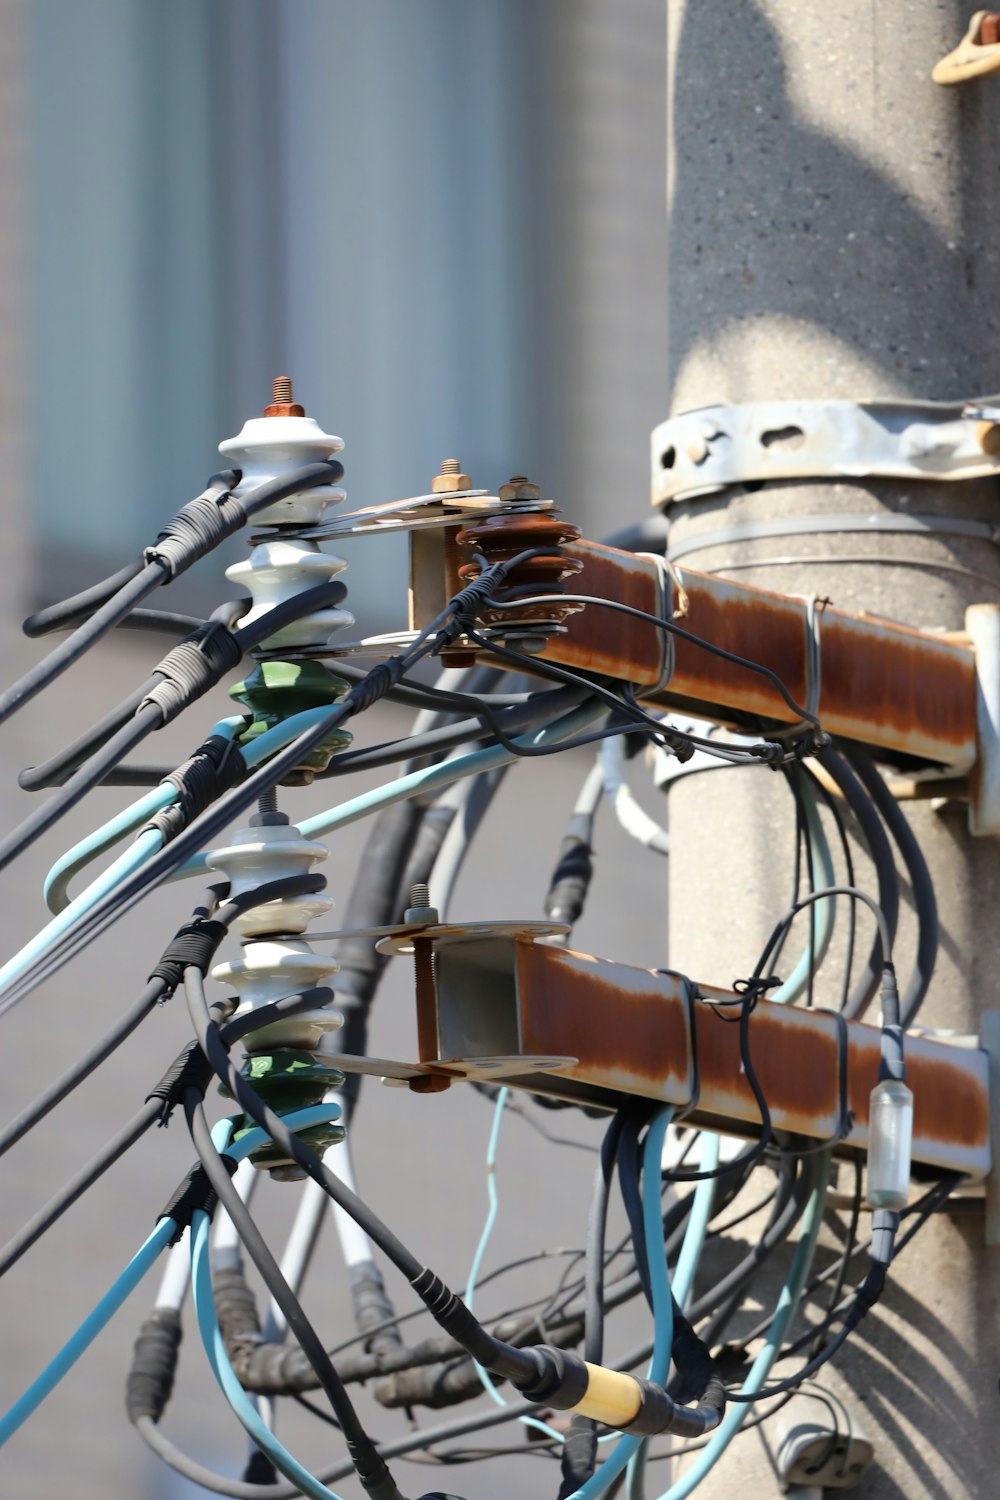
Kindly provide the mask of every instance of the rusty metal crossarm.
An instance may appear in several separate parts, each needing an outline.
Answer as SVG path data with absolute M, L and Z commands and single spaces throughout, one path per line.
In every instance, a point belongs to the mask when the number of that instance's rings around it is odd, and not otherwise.
M 509 924 L 428 927 L 419 940 L 433 950 L 433 966 L 425 965 L 418 991 L 419 1063 L 344 1058 L 344 1066 L 410 1083 L 421 1092 L 460 1078 L 501 1078 L 512 1087 L 611 1108 L 634 1096 L 690 1108 L 692 1123 L 752 1138 L 761 1117 L 740 1061 L 739 1028 L 715 1001 L 740 1002 L 734 993 L 703 986 L 693 1007 L 682 977 L 591 957 L 538 942 L 539 929 Z M 845 1102 L 854 1120 L 838 1151 L 867 1150 L 869 1097 L 878 1077 L 880 1030 L 860 1022 L 847 1022 L 847 1097 L 841 1098 L 839 1022 L 832 1014 L 759 1000 L 750 1021 L 750 1054 L 770 1109 L 773 1129 L 820 1142 L 837 1135 Z M 915 1099 L 913 1161 L 932 1169 L 983 1179 L 990 1171 L 989 1068 L 985 1051 L 916 1035 L 906 1038 L 907 1077 Z M 388 938 L 386 951 L 413 951 L 406 939 Z
M 977 759 L 977 687 L 975 654 L 969 643 L 830 606 L 820 610 L 819 717 L 829 733 L 962 772 Z M 806 600 L 677 567 L 672 579 L 659 560 L 580 540 L 565 549 L 585 565 L 573 584 L 573 592 L 618 601 L 677 624 L 700 639 L 770 668 L 802 704 L 808 696 L 809 631 Z M 788 724 L 795 717 L 768 681 L 685 641 L 677 638 L 668 654 L 665 634 L 654 625 L 596 606 L 569 618 L 565 635 L 550 640 L 545 659 L 628 681 L 642 689 L 643 701 L 725 715 L 726 709 Z M 681 584 L 685 613 L 675 619 Z

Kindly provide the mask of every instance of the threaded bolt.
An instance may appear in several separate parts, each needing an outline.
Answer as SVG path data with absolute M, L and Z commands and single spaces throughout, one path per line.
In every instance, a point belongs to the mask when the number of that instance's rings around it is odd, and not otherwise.
M 443 474 L 456 474 L 461 472 L 461 464 L 459 459 L 455 458 L 447 458 L 441 461 L 440 472 Z
M 264 416 L 305 416 L 304 407 L 293 401 L 293 386 L 291 377 L 287 375 L 281 375 L 273 379 L 272 386 L 272 401 L 264 410 Z
M 404 923 L 424 926 L 437 924 L 439 918 L 437 910 L 431 906 L 429 889 L 426 883 L 420 882 L 412 885 L 410 892 L 410 903 L 404 914 Z

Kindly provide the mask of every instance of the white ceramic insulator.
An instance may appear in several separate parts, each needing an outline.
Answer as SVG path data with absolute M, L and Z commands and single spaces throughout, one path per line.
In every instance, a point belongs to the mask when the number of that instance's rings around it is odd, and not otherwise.
M 334 958 L 315 953 L 305 941 L 277 939 L 250 942 L 243 950 L 240 958 L 217 965 L 212 971 L 212 978 L 236 991 L 241 1000 L 234 1015 L 239 1017 L 275 1000 L 324 983 L 340 967 Z M 247 1052 L 266 1051 L 273 1047 L 285 1047 L 313 1053 L 324 1053 L 324 1038 L 343 1025 L 343 1015 L 331 1008 L 318 1008 L 275 1022 L 254 1032 L 247 1039 Z
M 325 552 L 315 542 L 290 538 L 264 542 L 254 547 L 247 558 L 226 569 L 226 578 L 249 591 L 253 600 L 252 608 L 239 622 L 242 629 L 251 624 L 273 607 L 335 577 L 347 567 L 346 560 Z M 326 608 L 304 616 L 262 640 L 259 650 L 286 646 L 324 645 L 335 632 L 354 623 L 354 616 L 344 608 Z
M 273 880 L 309 873 L 316 863 L 328 857 L 328 850 L 321 844 L 303 837 L 295 826 L 290 824 L 266 824 L 238 829 L 229 846 L 208 851 L 205 858 L 209 867 L 223 873 L 230 881 L 230 896 L 237 896 Z M 243 937 L 273 934 L 302 934 L 313 919 L 329 911 L 334 903 L 321 893 L 287 897 L 255 907 L 237 917 L 231 925 Z
M 241 482 L 235 493 L 240 496 L 263 483 L 309 463 L 332 457 L 343 449 L 344 443 L 340 437 L 325 432 L 312 417 L 274 416 L 249 419 L 238 435 L 222 442 L 218 451 L 242 471 Z M 335 485 L 324 485 L 298 493 L 264 508 L 253 515 L 254 524 L 265 525 L 316 524 L 330 506 L 343 502 L 346 493 Z

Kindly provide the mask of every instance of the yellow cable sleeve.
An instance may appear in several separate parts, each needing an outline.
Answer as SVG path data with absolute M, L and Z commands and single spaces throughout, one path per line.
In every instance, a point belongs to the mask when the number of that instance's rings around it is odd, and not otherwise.
M 589 1363 L 585 1364 L 588 1372 L 588 1386 L 583 1398 L 570 1410 L 617 1429 L 627 1426 L 638 1414 L 641 1404 L 641 1394 L 639 1385 L 631 1376 Z

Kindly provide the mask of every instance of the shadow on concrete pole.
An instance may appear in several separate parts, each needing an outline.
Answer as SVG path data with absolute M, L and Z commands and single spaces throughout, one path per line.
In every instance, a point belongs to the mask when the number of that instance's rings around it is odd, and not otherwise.
M 797 398 L 965 399 L 1000 388 L 1000 75 L 945 90 L 930 82 L 931 67 L 964 35 L 971 11 L 959 5 L 857 0 L 822 6 L 811 0 L 669 0 L 669 361 L 672 415 L 707 404 Z M 979 1500 L 1000 1493 L 1000 1251 L 984 1249 L 981 1215 L 967 1209 L 932 1219 L 894 1268 L 890 1291 L 822 1381 L 846 1402 L 875 1445 L 875 1463 L 858 1492 L 875 1500 Z M 671 966 L 723 985 L 748 973 L 790 891 L 795 818 L 781 779 L 762 769 L 681 779 L 671 792 Z M 1000 556 L 992 542 L 945 535 L 819 533 L 696 549 L 683 564 L 789 593 L 814 594 L 926 628 L 962 629 L 967 604 L 1000 601 Z M 926 1026 L 975 1033 L 979 1009 L 1000 1004 L 1000 842 L 969 837 L 964 804 L 904 803 L 935 880 L 943 933 L 937 969 L 919 1020 Z M 728 492 L 671 507 L 674 542 L 727 525 L 778 517 L 897 511 L 997 521 L 1000 493 L 995 482 L 807 482 Z M 736 1441 L 698 1495 L 763 1497 L 781 1493 L 767 1449 L 768 1424 Z M 914 941 L 902 922 L 897 964 L 905 979 Z M 821 1266 L 836 1245 L 828 1236 Z

